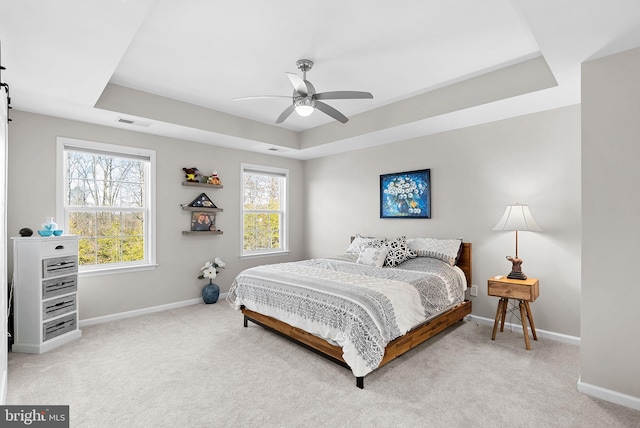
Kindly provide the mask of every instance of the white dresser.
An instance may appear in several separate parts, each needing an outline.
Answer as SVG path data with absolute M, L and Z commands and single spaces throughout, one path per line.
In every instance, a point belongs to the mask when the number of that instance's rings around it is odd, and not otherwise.
M 13 294 L 14 304 L 14 343 L 12 348 L 13 352 L 32 353 L 42 353 L 80 337 L 81 333 L 78 327 L 77 275 L 78 271 L 78 237 L 70 235 L 57 237 L 13 237 L 14 255 Z

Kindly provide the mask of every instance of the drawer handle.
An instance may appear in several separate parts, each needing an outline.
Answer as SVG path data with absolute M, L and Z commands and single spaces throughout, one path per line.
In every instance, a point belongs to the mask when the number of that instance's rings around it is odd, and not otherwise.
M 73 285 L 74 281 L 61 281 L 63 282 L 58 282 L 54 284 L 51 285 L 51 287 L 61 287 L 66 286 L 69 284 Z
M 57 245 L 55 248 L 55 250 L 60 250 L 64 249 L 64 245 Z
M 59 267 L 63 267 L 70 264 L 72 265 L 76 264 L 73 262 L 58 262 L 60 263 L 56 263 L 49 265 L 50 268 Z

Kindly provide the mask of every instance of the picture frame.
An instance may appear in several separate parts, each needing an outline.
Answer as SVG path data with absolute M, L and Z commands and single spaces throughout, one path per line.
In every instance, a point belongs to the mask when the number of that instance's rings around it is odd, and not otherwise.
M 200 211 L 192 211 L 191 227 L 191 231 L 213 231 L 217 230 L 215 226 L 215 213 L 204 212 Z
M 380 175 L 380 218 L 431 218 L 431 192 L 430 169 L 418 170 Z

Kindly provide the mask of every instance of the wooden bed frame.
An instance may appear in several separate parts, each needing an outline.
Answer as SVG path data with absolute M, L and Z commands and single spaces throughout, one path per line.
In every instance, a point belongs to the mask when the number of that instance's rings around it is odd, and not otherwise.
M 378 368 L 409 351 L 457 322 L 462 321 L 465 316 L 470 314 L 472 309 L 471 301 L 467 300 L 451 308 L 408 332 L 404 335 L 390 342 L 385 349 L 385 354 Z M 350 369 L 342 357 L 342 348 L 331 344 L 325 340 L 298 328 L 273 318 L 247 309 L 242 307 L 242 312 L 244 316 L 244 327 L 248 327 L 248 320 L 276 333 L 340 365 Z M 472 285 L 472 243 L 463 243 L 462 252 L 457 265 L 462 269 L 466 276 L 468 287 Z M 364 377 L 356 377 L 356 386 L 361 389 L 364 387 Z

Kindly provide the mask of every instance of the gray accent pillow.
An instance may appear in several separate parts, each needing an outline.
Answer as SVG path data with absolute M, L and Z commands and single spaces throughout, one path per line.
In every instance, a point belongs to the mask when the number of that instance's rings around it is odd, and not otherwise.
M 416 254 L 408 247 L 405 236 L 402 236 L 391 240 L 387 240 L 385 245 L 389 248 L 389 253 L 385 260 L 385 266 L 393 267 L 397 266 L 408 259 L 416 257 Z

